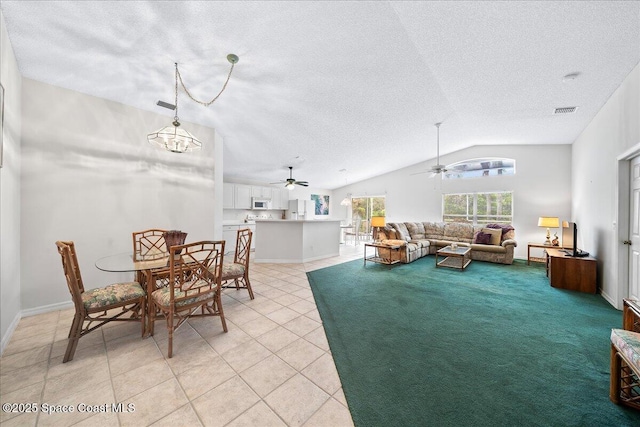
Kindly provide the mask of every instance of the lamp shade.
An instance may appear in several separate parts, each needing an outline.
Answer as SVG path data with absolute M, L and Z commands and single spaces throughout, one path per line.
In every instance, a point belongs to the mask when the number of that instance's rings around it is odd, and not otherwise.
M 385 225 L 385 217 L 379 216 L 375 216 L 371 218 L 371 226 L 374 227 L 384 227 Z
M 558 228 L 559 226 L 559 218 L 557 217 L 539 217 L 538 222 L 538 227 L 554 228 Z

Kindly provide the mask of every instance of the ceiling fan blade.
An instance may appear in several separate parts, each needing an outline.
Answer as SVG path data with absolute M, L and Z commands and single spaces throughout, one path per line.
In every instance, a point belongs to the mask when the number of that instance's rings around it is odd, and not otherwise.
M 287 182 L 282 180 L 281 181 L 273 182 L 268 183 L 270 184 L 278 184 L 285 183 Z
M 306 182 L 297 182 L 294 184 L 307 187 L 309 184 Z

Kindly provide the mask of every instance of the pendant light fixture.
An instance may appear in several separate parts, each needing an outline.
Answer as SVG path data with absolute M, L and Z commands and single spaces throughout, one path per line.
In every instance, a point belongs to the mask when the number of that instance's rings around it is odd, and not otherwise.
M 214 102 L 222 93 L 225 89 L 229 80 L 235 64 L 239 61 L 239 57 L 233 54 L 228 54 L 227 59 L 231 64 L 231 68 L 224 84 L 221 90 L 211 101 L 205 102 L 199 101 L 192 96 L 185 86 L 178 69 L 178 63 L 175 63 L 175 96 L 173 105 L 159 101 L 158 105 L 166 106 L 168 108 L 175 108 L 175 114 L 172 124 L 152 133 L 148 134 L 147 138 L 150 143 L 174 153 L 181 153 L 199 150 L 202 146 L 202 142 L 189 132 L 182 128 L 178 116 L 178 80 L 189 97 L 194 101 L 204 106 L 208 106 Z

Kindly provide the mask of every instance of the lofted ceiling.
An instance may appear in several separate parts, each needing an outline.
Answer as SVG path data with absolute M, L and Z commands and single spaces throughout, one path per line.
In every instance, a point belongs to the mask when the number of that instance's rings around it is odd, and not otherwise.
M 436 122 L 443 122 L 440 131 L 440 155 L 474 145 L 533 144 L 571 144 L 640 60 L 640 1 L 463 1 L 407 2 L 385 1 L 228 2 L 172 1 L 1 1 L 0 6 L 22 76 L 165 115 L 170 122 L 174 112 L 155 105 L 158 100 L 173 102 L 174 65 L 177 61 L 188 90 L 202 100 L 211 99 L 220 89 L 230 66 L 225 56 L 233 52 L 240 57 L 225 93 L 211 106 L 203 107 L 180 93 L 180 120 L 213 127 L 224 137 L 224 180 L 264 183 L 288 179 L 288 166 L 294 166 L 293 178 L 309 181 L 311 187 L 331 189 L 427 160 L 436 163 Z M 577 106 L 575 113 L 554 114 L 555 108 Z M 562 79 L 570 73 L 579 73 L 576 79 Z M 147 144 L 145 135 L 141 135 L 140 144 Z

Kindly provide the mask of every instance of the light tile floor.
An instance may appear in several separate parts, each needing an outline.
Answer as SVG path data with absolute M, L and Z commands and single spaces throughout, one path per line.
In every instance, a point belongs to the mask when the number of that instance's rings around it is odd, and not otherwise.
M 219 318 L 191 319 L 174 334 L 174 358 L 167 359 L 167 334 L 163 319 L 157 320 L 154 337 L 140 339 L 139 323 L 112 322 L 80 339 L 73 361 L 62 364 L 74 310 L 57 311 L 21 319 L 0 360 L 0 399 L 2 403 L 33 403 L 40 411 L 22 413 L 0 412 L 0 423 L 4 426 L 48 425 L 127 426 L 306 426 L 353 426 L 352 420 L 309 284 L 305 272 L 363 257 L 363 246 L 341 245 L 341 256 L 304 264 L 251 264 L 250 276 L 256 299 L 250 300 L 246 290 L 227 289 L 223 291 L 223 305 L 229 333 L 223 333 Z M 71 406 L 75 412 L 48 414 L 41 412 L 43 404 Z M 115 403 L 129 405 L 136 410 L 129 412 L 98 411 Z M 95 411 L 86 410 L 82 403 Z

